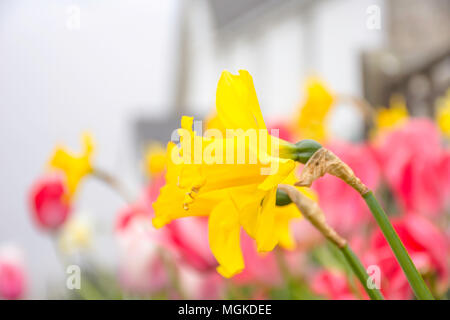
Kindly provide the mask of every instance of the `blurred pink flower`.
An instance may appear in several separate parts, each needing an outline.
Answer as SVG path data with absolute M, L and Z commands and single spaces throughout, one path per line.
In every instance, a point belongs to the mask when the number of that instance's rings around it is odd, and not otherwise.
M 241 246 L 244 258 L 246 268 L 239 274 L 233 277 L 233 281 L 239 284 L 262 283 L 272 285 L 281 284 L 281 276 L 275 256 L 275 252 L 259 253 L 258 254 L 255 242 L 243 231 L 241 233 Z
M 440 171 L 442 174 L 441 180 L 444 184 L 442 186 L 446 201 L 444 205 L 448 207 L 450 204 L 450 150 L 448 149 L 443 151 L 443 155 L 441 160 Z
M 428 220 L 422 216 L 410 213 L 400 219 L 394 220 L 393 225 L 415 265 L 422 274 L 435 274 L 437 277 L 437 290 L 441 292 L 447 289 L 448 283 L 448 267 L 447 263 L 448 243 L 446 238 L 443 233 Z M 364 259 L 366 263 L 379 266 L 381 273 L 381 289 L 386 298 L 391 299 L 411 299 L 413 295 L 407 280 L 384 237 L 379 229 L 376 229 L 370 240 L 370 248 Z
M 0 298 L 3 299 L 11 300 L 23 298 L 25 293 L 27 284 L 24 259 L 22 251 L 17 247 L 8 244 L 0 246 Z
M 180 283 L 190 298 L 199 299 L 211 299 L 218 298 L 225 287 L 225 279 L 216 273 L 217 263 L 210 250 L 208 242 L 208 220 L 202 217 L 191 217 L 173 221 L 164 228 L 157 230 L 151 227 L 151 219 L 153 212 L 151 204 L 155 201 L 159 193 L 159 189 L 164 185 L 164 179 L 156 178 L 146 188 L 142 197 L 137 204 L 122 211 L 117 218 L 116 229 L 121 253 L 121 278 L 124 286 L 139 292 L 143 292 L 162 287 L 165 284 L 155 285 L 151 279 L 156 276 L 161 278 L 167 283 L 167 275 L 164 271 L 160 274 L 152 275 L 159 270 L 151 266 L 161 264 L 154 261 L 159 259 L 156 253 L 158 248 L 169 254 L 172 262 L 176 262 L 175 266 L 180 276 Z M 241 274 L 232 279 L 238 285 L 253 283 L 259 283 L 272 285 L 281 283 L 281 277 L 275 257 L 273 253 L 258 254 L 254 242 L 246 233 L 242 231 L 241 242 L 246 268 Z M 300 268 L 298 266 L 299 256 L 289 253 L 284 254 L 289 268 L 297 272 Z
M 312 290 L 316 293 L 328 299 L 335 300 L 353 300 L 357 299 L 351 289 L 348 282 L 347 277 L 345 274 L 339 271 L 334 271 L 322 270 L 314 275 L 311 285 Z
M 314 182 L 313 187 L 317 192 L 319 197 L 319 204 L 326 216 L 327 220 L 334 229 L 343 234 L 349 234 L 356 230 L 371 217 L 366 205 L 358 193 L 343 181 L 331 175 L 327 175 L 322 178 Z M 365 184 L 371 189 L 375 189 L 379 183 L 380 177 L 380 170 L 372 151 L 370 147 L 364 144 L 352 144 L 340 141 L 329 142 L 327 147 L 352 168 L 355 173 L 361 180 Z
M 223 293 L 225 288 L 225 283 L 224 278 L 215 271 L 211 272 L 200 272 L 196 270 L 185 265 L 178 265 L 180 278 L 180 283 L 187 298 L 192 299 L 199 299 L 203 300 L 208 299 L 219 299 L 223 297 Z
M 208 246 L 208 235 L 207 220 L 200 218 L 190 218 L 174 221 L 165 228 L 161 229 L 154 229 L 150 221 L 153 216 L 152 202 L 158 197 L 159 190 L 164 184 L 164 177 L 159 177 L 152 180 L 146 188 L 142 197 L 136 204 L 127 208 L 119 213 L 116 222 L 116 236 L 118 240 L 120 253 L 120 278 L 124 287 L 136 293 L 152 293 L 171 285 L 168 272 L 167 263 L 173 264 L 174 272 L 179 272 L 181 288 L 188 293 L 190 298 L 200 299 L 209 298 L 217 298 L 223 282 L 221 278 L 216 276 L 215 268 L 217 264 Z M 164 265 L 162 253 L 166 255 L 166 260 Z M 177 296 L 180 294 L 174 291 L 172 295 Z
M 127 208 L 119 213 L 116 225 L 116 237 L 119 249 L 119 280 L 124 288 L 131 292 L 141 294 L 152 293 L 156 292 L 168 284 L 168 274 L 158 247 L 156 239 L 155 232 L 151 223 L 151 217 L 145 209 L 136 205 Z
M 295 134 L 291 129 L 286 121 L 279 119 L 281 120 L 274 120 L 270 121 L 266 124 L 270 134 L 272 129 L 278 129 L 279 138 L 292 143 L 295 143 L 294 138 L 295 140 Z
M 61 175 L 53 174 L 48 174 L 37 180 L 33 185 L 30 192 L 29 199 L 32 216 L 39 226 L 45 229 L 58 229 L 66 220 L 70 213 L 70 206 L 67 196 L 67 188 Z
M 211 271 L 215 270 L 217 263 L 209 248 L 208 239 L 208 220 L 200 217 L 198 218 L 187 218 L 174 221 L 167 225 L 166 229 L 161 229 L 161 233 L 163 234 L 165 244 L 171 247 L 183 263 L 187 264 L 199 271 Z
M 384 176 L 402 208 L 406 212 L 414 212 L 429 215 L 435 215 L 442 210 L 447 196 L 446 191 L 449 187 L 449 175 L 448 154 L 443 151 L 441 144 L 441 139 L 438 129 L 433 122 L 427 119 L 411 119 L 400 127 L 379 138 L 375 143 L 377 152 L 377 157 Z
M 217 263 L 210 250 L 208 242 L 208 234 L 207 219 L 201 218 L 186 218 L 173 221 L 165 228 L 155 230 L 158 236 L 158 241 L 167 249 L 171 250 L 171 253 L 175 255 L 177 259 L 195 269 L 202 272 L 206 271 L 215 270 Z M 160 188 L 165 184 L 164 176 L 152 180 L 145 190 L 143 198 L 141 202 L 152 217 L 153 213 L 152 203 L 158 198 Z

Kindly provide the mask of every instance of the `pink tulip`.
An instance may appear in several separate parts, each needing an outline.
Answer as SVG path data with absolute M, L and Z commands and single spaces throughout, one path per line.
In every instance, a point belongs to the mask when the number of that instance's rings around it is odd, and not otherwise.
M 322 270 L 317 273 L 313 278 L 311 286 L 312 290 L 317 294 L 322 296 L 328 299 L 335 300 L 353 300 L 357 299 L 357 298 L 352 291 L 349 285 L 347 277 L 345 273 L 338 271 L 332 271 Z
M 450 150 L 448 149 L 443 152 L 443 155 L 441 160 L 440 171 L 442 174 L 441 180 L 443 183 L 442 187 L 443 189 L 444 197 L 447 201 L 443 204 L 447 207 L 450 206 Z
M 433 122 L 427 119 L 412 119 L 397 129 L 379 138 L 376 144 L 377 156 L 385 178 L 400 204 L 405 212 L 414 212 L 434 216 L 442 211 L 446 198 L 446 190 L 449 185 L 449 166 L 446 162 L 446 155 L 441 146 L 441 138 L 438 130 Z
M 34 183 L 31 190 L 29 199 L 30 203 L 31 212 L 35 221 L 36 221 L 38 225 L 44 229 L 53 230 L 59 228 L 67 219 L 70 213 L 70 205 L 66 197 L 67 189 L 61 176 L 56 174 L 50 174 L 40 178 Z
M 201 272 L 215 270 L 217 263 L 209 248 L 207 219 L 201 218 L 188 218 L 181 220 L 174 221 L 161 230 L 165 240 L 165 244 L 171 247 L 173 251 L 183 263 L 187 264 Z
M 278 131 L 278 136 L 279 138 L 292 143 L 295 143 L 295 134 L 291 129 L 288 124 L 287 121 L 281 120 L 275 120 L 267 123 L 267 127 L 269 131 L 270 134 L 272 130 L 277 129 Z
M 370 212 L 358 193 L 343 181 L 331 175 L 327 175 L 313 183 L 313 188 L 317 191 L 319 198 L 319 204 L 326 216 L 327 220 L 334 229 L 343 234 L 350 234 L 371 218 Z M 351 167 L 357 176 L 371 189 L 375 189 L 379 183 L 380 173 L 379 167 L 371 150 L 367 145 L 361 144 L 352 144 L 339 141 L 335 141 L 326 146 Z
M 394 220 L 393 223 L 394 227 L 417 268 L 423 274 L 436 275 L 436 289 L 440 292 L 445 291 L 448 286 L 448 268 L 447 263 L 448 243 L 446 237 L 428 220 L 422 216 L 410 213 L 400 219 Z M 413 295 L 406 278 L 395 258 L 388 244 L 385 240 L 380 230 L 376 229 L 371 239 L 369 252 L 365 256 L 366 263 L 376 265 L 381 269 L 381 289 L 387 299 L 411 299 Z
M 4 245 L 0 247 L 0 298 L 10 300 L 20 299 L 24 296 L 26 289 L 26 277 L 23 254 L 18 248 L 12 245 Z
M 281 276 L 275 256 L 273 252 L 261 253 L 257 253 L 255 241 L 248 236 L 243 230 L 241 233 L 241 248 L 243 253 L 245 264 L 244 270 L 239 274 L 233 277 L 233 281 L 239 284 L 249 284 L 253 282 L 262 283 L 272 285 L 276 285 L 281 283 Z
M 152 293 L 156 292 L 166 286 L 168 282 L 168 273 L 159 250 L 154 228 L 151 224 L 151 217 L 147 211 L 138 206 L 132 206 L 122 211 L 119 215 L 116 224 L 116 236 L 119 248 L 119 279 L 123 287 L 131 292 L 141 294 Z
M 225 281 L 216 271 L 217 263 L 209 247 L 207 219 L 200 217 L 175 220 L 163 228 L 146 232 L 146 236 L 134 241 L 124 241 L 128 243 L 136 243 L 141 247 L 146 248 L 150 245 L 144 245 L 145 242 L 151 242 L 173 258 L 180 276 L 180 283 L 186 287 L 186 292 L 193 298 L 218 298 L 225 287 Z M 254 242 L 246 233 L 242 231 L 241 242 L 246 267 L 241 274 L 232 279 L 237 284 L 261 283 L 268 284 L 279 284 L 281 280 L 278 266 L 273 253 L 257 254 Z M 135 220 L 142 224 L 149 224 L 153 215 L 151 203 L 156 200 L 160 187 L 164 185 L 164 179 L 157 179 L 152 181 L 146 189 L 142 198 L 138 204 L 122 211 L 118 218 L 116 227 L 119 238 L 124 236 L 131 237 L 137 230 L 130 231 L 130 236 L 127 231 Z M 286 254 L 287 265 L 298 272 L 298 256 Z M 151 264 L 155 256 L 145 251 L 139 255 L 148 259 L 147 264 Z M 146 280 L 152 276 L 148 275 L 135 275 L 136 280 L 142 277 L 140 284 L 151 282 Z M 135 257 L 127 256 L 127 263 L 132 263 Z M 130 276 L 122 278 L 129 280 L 126 285 L 130 286 Z M 130 250 L 130 244 L 124 248 Z M 146 270 L 151 272 L 151 267 Z

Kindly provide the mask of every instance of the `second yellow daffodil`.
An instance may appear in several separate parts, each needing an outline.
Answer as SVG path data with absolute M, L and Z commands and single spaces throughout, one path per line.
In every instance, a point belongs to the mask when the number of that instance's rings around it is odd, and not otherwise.
M 73 153 L 63 146 L 57 146 L 49 162 L 50 167 L 61 171 L 64 175 L 68 191 L 68 198 L 72 198 L 76 191 L 81 179 L 92 172 L 93 170 L 91 162 L 91 158 L 94 147 L 92 136 L 86 133 L 82 136 L 83 149 L 80 154 Z

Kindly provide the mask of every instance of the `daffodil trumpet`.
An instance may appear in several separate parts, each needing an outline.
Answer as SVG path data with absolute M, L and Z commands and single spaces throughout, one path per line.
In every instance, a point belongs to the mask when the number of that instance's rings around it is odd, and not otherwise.
M 278 187 L 280 191 L 287 195 L 302 213 L 305 218 L 326 238 L 332 243 L 338 247 L 353 271 L 369 296 L 373 300 L 384 300 L 383 296 L 377 288 L 372 286 L 369 287 L 370 278 L 361 262 L 349 246 L 347 241 L 343 238 L 332 228 L 327 223 L 324 214 L 317 203 L 306 197 L 302 194 L 293 186 L 280 184 Z
M 404 273 L 417 298 L 423 300 L 433 300 L 434 298 L 414 264 L 399 237 L 381 206 L 373 194 L 360 180 L 354 173 L 351 168 L 330 151 L 324 148 L 320 148 L 312 155 L 306 163 L 300 176 L 300 180 L 295 184 L 298 186 L 310 186 L 314 181 L 327 173 L 335 176 L 341 179 L 353 188 L 359 193 L 366 203 L 383 233 Z M 347 252 L 348 257 L 352 255 Z

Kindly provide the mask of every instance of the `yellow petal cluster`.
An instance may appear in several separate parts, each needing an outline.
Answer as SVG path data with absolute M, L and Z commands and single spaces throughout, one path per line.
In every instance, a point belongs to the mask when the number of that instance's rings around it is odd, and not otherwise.
M 91 162 L 91 158 L 94 148 L 93 140 L 90 134 L 85 133 L 82 137 L 82 142 L 83 148 L 80 154 L 73 153 L 63 146 L 57 146 L 49 162 L 51 168 L 62 171 L 65 177 L 68 191 L 68 197 L 71 198 L 75 193 L 82 178 L 91 173 L 93 169 Z
M 292 128 L 297 131 L 302 139 L 312 139 L 322 143 L 327 138 L 326 119 L 335 101 L 334 95 L 327 87 L 321 79 L 314 77 L 312 77 L 306 80 L 306 98 L 296 122 Z
M 153 178 L 159 175 L 163 174 L 166 168 L 167 161 L 166 152 L 165 148 L 160 144 L 154 141 L 148 148 L 146 152 L 145 159 L 145 168 L 148 175 Z
M 397 95 L 393 95 L 390 100 L 390 108 L 379 108 L 376 115 L 375 124 L 375 130 L 379 133 L 396 127 L 404 122 L 409 116 L 405 101 L 403 96 Z
M 225 71 L 223 72 L 218 84 L 216 98 L 217 121 L 220 134 L 224 128 L 242 130 L 243 133 L 232 137 L 199 136 L 192 130 L 193 118 L 183 117 L 181 122 L 180 137 L 180 147 L 170 142 L 167 149 L 167 163 L 166 184 L 160 191 L 160 195 L 153 205 L 155 213 L 153 221 L 154 226 L 159 228 L 175 219 L 191 216 L 209 216 L 209 241 L 210 247 L 219 264 L 217 271 L 225 277 L 230 277 L 241 271 L 245 267 L 240 246 L 240 233 L 242 228 L 255 239 L 259 252 L 270 251 L 278 244 L 293 248 L 294 242 L 289 230 L 289 220 L 301 214 L 291 206 L 276 208 L 276 192 L 278 184 L 292 182 L 295 163 L 289 159 L 280 159 L 268 151 L 262 151 L 260 136 L 268 135 L 266 143 L 271 143 L 274 138 L 269 136 L 261 113 L 251 75 L 246 71 L 241 70 L 237 76 Z M 230 150 L 236 152 L 237 141 L 242 138 L 247 139 L 245 145 L 245 161 L 241 162 L 234 156 L 233 163 L 216 161 L 227 157 Z M 255 141 L 245 136 L 246 130 L 256 130 L 259 138 Z M 257 162 L 247 161 L 255 155 Z M 201 157 L 206 154 L 210 157 Z
M 450 138 L 450 89 L 449 89 L 446 94 L 446 95 L 438 99 L 436 103 L 436 120 L 439 127 L 442 133 L 446 136 Z

